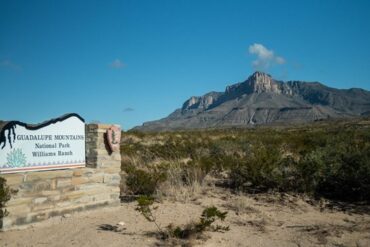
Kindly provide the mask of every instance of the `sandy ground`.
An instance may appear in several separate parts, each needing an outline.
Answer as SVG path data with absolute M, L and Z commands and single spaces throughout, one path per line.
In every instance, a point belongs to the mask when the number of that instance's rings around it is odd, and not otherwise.
M 230 230 L 224 233 L 218 232 L 208 232 L 200 239 L 194 239 L 187 242 L 194 246 L 326 246 L 370 246 L 370 210 L 365 207 L 350 207 L 343 211 L 341 207 L 335 207 L 316 202 L 313 206 L 310 200 L 288 195 L 267 194 L 255 196 L 247 195 L 235 195 L 226 190 L 218 189 L 210 189 L 192 200 L 185 202 L 174 202 L 167 199 L 155 205 L 159 206 L 155 212 L 158 221 L 161 226 L 167 226 L 170 222 L 179 225 L 197 220 L 205 207 L 215 205 L 220 209 L 228 211 L 228 217 L 221 224 L 230 226 Z M 156 229 L 154 224 L 146 221 L 142 215 L 135 210 L 136 202 L 128 202 L 114 208 L 107 208 L 54 218 L 22 230 L 14 230 L 6 232 L 0 232 L 0 246 L 146 246 L 172 246 L 173 242 L 163 242 L 156 237 Z M 109 229 L 111 225 L 116 231 L 107 229 L 103 231 L 104 226 Z

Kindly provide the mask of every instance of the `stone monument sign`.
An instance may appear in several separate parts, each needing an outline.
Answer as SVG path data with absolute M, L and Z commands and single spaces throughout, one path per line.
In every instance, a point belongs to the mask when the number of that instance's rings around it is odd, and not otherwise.
M 31 125 L 17 121 L 6 122 L 0 129 L 0 173 L 9 173 L 44 170 L 61 169 L 85 166 L 85 121 L 77 114 L 71 114 L 67 114 L 59 118 L 53 119 L 37 125 Z

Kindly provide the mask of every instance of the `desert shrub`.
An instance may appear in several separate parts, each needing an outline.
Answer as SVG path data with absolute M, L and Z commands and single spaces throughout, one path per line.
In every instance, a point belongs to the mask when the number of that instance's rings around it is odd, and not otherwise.
M 195 198 L 200 195 L 202 189 L 203 181 L 206 175 L 201 169 L 198 165 L 192 165 L 192 161 L 185 162 L 183 161 L 172 161 L 167 163 L 162 163 L 161 166 L 163 170 L 166 174 L 166 181 L 160 184 L 156 194 L 157 197 L 163 196 L 180 201 L 185 202 Z
M 330 198 L 354 201 L 361 200 L 366 200 L 370 201 L 370 146 L 346 145 L 342 144 L 328 150 L 325 161 L 327 165 L 324 171 L 324 177 L 317 186 L 317 193 L 318 193 Z
M 227 212 L 222 212 L 215 207 L 216 206 L 212 206 L 204 209 L 200 218 L 199 222 L 197 223 L 195 228 L 196 228 L 198 232 L 202 232 L 208 229 L 210 229 L 214 231 L 225 230 L 229 230 L 229 227 L 223 227 L 219 225 L 213 226 L 212 224 L 217 220 L 219 220 L 224 221 L 227 215 Z
M 140 212 L 144 217 L 144 218 L 150 222 L 153 222 L 156 226 L 159 234 L 162 239 L 173 238 L 183 239 L 187 239 L 197 235 L 201 234 L 205 231 L 219 231 L 221 232 L 230 230 L 228 226 L 216 225 L 212 224 L 217 220 L 224 221 L 227 215 L 227 212 L 222 212 L 213 206 L 205 208 L 202 213 L 200 219 L 196 222 L 191 222 L 184 226 L 176 226 L 172 223 L 167 226 L 166 229 L 162 229 L 158 223 L 153 210 L 158 208 L 153 206 L 154 201 L 153 197 L 145 196 L 140 196 L 137 200 L 137 205 L 136 210 Z
M 157 222 L 155 215 L 153 213 L 153 208 L 154 210 L 157 208 L 152 206 L 154 202 L 154 198 L 149 196 L 143 195 L 137 199 L 138 206 L 137 204 L 136 210 L 140 212 L 144 217 L 144 218 L 150 222 L 153 222 L 156 226 L 161 236 L 164 237 L 167 235 L 162 229 Z
M 330 124 L 311 125 L 289 128 L 268 128 L 209 130 L 143 134 L 133 133 L 135 142 L 122 143 L 122 155 L 131 157 L 131 162 L 137 159 L 144 171 L 148 172 L 150 167 L 159 163 L 167 164 L 162 170 L 166 175 L 168 184 L 183 186 L 189 186 L 195 182 L 201 185 L 205 176 L 209 174 L 217 178 L 229 178 L 229 182 L 218 184 L 229 185 L 236 189 L 248 192 L 263 192 L 269 190 L 306 193 L 313 195 L 342 200 L 370 200 L 369 190 L 370 186 L 370 129 L 368 125 L 344 124 Z
M 182 164 L 180 163 L 181 166 L 179 167 L 181 171 L 182 175 L 182 180 L 185 186 L 186 185 L 190 185 L 194 183 L 202 184 L 205 177 L 208 173 L 208 170 L 197 162 L 191 160 L 187 162 Z
M 154 168 L 147 170 L 139 169 L 133 166 L 126 166 L 125 170 L 127 174 L 126 183 L 128 189 L 132 194 L 137 195 L 152 195 L 157 189 L 160 183 L 166 180 L 166 174 L 162 171 Z
M 253 152 L 243 160 L 231 168 L 230 175 L 231 183 L 234 188 L 240 189 L 244 191 L 251 192 L 262 192 L 272 188 L 277 188 L 279 184 L 280 179 L 279 174 L 276 170 L 280 163 L 282 158 L 280 153 L 278 149 L 273 146 L 269 148 L 263 145 L 259 144 L 253 147 Z
M 232 149 L 232 151 L 229 149 L 231 145 L 226 146 L 229 148 L 223 148 L 224 142 L 221 142 L 221 146 L 220 143 L 216 142 L 211 146 L 210 147 L 208 155 L 205 155 L 199 158 L 197 161 L 202 168 L 206 173 L 208 173 L 212 171 L 223 172 L 221 171 L 227 170 L 236 165 L 237 165 L 238 161 L 241 157 L 241 155 L 237 152 L 237 148 Z
M 277 168 L 275 169 L 273 174 L 277 182 L 277 186 L 276 190 L 282 192 L 300 192 L 300 181 L 298 180 L 300 173 L 299 174 L 299 169 L 297 167 L 297 161 L 291 156 L 286 156 L 288 157 L 283 157 L 278 164 Z
M 321 182 L 324 176 L 323 171 L 327 165 L 325 162 L 325 151 L 318 149 L 320 150 L 315 150 L 309 153 L 305 154 L 297 164 L 297 178 L 296 176 L 297 182 L 297 189 L 299 192 L 303 192 L 311 194 L 314 194 L 318 186 Z
M 182 227 L 180 226 L 175 226 L 171 223 L 167 228 L 168 235 L 175 238 L 184 239 L 188 239 L 194 236 L 202 234 L 205 231 L 216 231 L 223 232 L 229 230 L 229 226 L 213 225 L 216 220 L 224 221 L 227 215 L 227 212 L 221 212 L 216 206 L 212 206 L 204 209 L 198 222 L 193 222 L 186 225 Z
M 0 177 L 0 220 L 7 215 L 7 212 L 5 208 L 4 210 L 5 204 L 9 199 L 10 201 L 10 191 L 7 185 L 6 186 L 6 181 L 4 178 Z M 1 225 L 0 227 L 1 229 Z

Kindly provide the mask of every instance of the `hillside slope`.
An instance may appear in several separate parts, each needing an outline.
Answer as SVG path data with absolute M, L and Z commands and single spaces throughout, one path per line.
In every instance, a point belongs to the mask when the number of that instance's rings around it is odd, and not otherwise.
M 258 124 L 281 123 L 302 123 L 309 122 L 331 118 L 344 118 L 370 115 L 370 92 L 362 89 L 339 89 L 331 88 L 317 82 L 290 81 L 284 82 L 273 79 L 270 75 L 260 72 L 256 72 L 243 82 L 227 86 L 225 92 L 211 92 L 199 97 L 194 96 L 190 98 L 183 104 L 182 108 L 176 110 L 167 117 L 156 121 L 147 122 L 140 126 L 134 128 L 135 130 L 150 131 L 158 131 L 182 129 L 199 129 L 203 128 L 236 127 L 250 126 Z

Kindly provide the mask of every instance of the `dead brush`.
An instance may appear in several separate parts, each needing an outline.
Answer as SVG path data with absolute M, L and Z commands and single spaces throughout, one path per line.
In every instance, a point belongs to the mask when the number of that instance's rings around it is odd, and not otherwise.
M 196 198 L 204 191 L 203 185 L 204 175 L 202 171 L 198 168 L 189 166 L 182 161 L 175 160 L 168 163 L 165 169 L 166 173 L 166 181 L 160 185 L 157 191 L 157 194 L 159 197 L 164 196 L 168 198 L 176 201 L 187 202 Z

